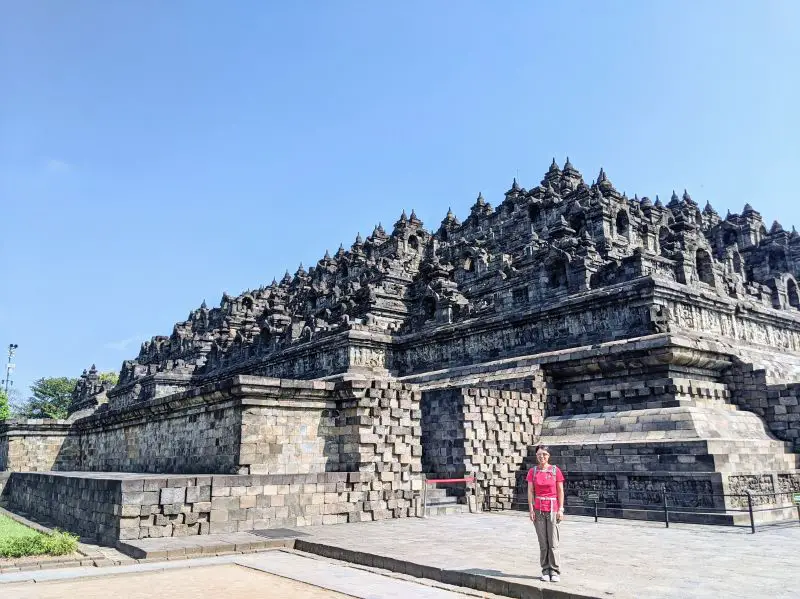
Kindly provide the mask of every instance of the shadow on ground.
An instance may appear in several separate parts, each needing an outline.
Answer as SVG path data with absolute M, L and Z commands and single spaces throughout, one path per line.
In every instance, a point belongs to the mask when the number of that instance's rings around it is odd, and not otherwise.
M 539 580 L 541 576 L 534 576 L 514 574 L 508 574 L 498 570 L 487 569 L 471 568 L 472 569 L 455 570 L 458 572 L 477 575 L 501 578 L 526 579 L 535 580 Z

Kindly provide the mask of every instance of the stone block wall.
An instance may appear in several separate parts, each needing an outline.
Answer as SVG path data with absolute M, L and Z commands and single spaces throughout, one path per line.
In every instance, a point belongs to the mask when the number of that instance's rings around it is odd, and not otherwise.
M 421 442 L 422 428 L 421 393 L 415 385 L 389 380 L 354 380 L 343 383 L 338 394 L 343 398 L 339 420 L 341 434 L 339 438 L 341 465 L 349 470 L 373 475 L 372 491 L 397 489 L 404 491 L 411 489 L 411 480 L 421 479 L 423 450 Z
M 111 480 L 83 475 L 58 474 L 52 473 L 14 472 L 9 478 L 3 498 L 12 510 L 54 523 L 60 528 L 85 536 L 113 543 L 119 536 L 120 504 L 124 488 L 121 480 Z
M 333 407 L 285 406 L 260 407 L 256 406 L 244 408 L 241 417 L 241 447 L 239 455 L 239 467 L 248 468 L 250 474 L 304 474 L 340 470 L 338 435 L 336 424 L 337 411 Z
M 795 452 L 800 452 L 800 383 L 778 384 L 769 385 L 766 370 L 756 368 L 751 364 L 736 360 L 733 365 L 726 373 L 724 378 L 731 392 L 731 402 L 762 417 L 772 433 L 776 438 L 791 444 Z
M 413 516 L 417 511 L 416 499 L 422 486 L 421 478 L 409 479 L 408 485 L 368 473 L 332 472 L 294 475 L 168 476 L 102 473 L 12 473 L 5 497 L 12 509 L 52 522 L 70 531 L 111 544 L 118 540 L 202 535 L 254 530 L 278 527 L 331 524 Z
M 423 442 L 424 467 L 428 476 L 447 478 L 476 475 L 483 493 L 488 494 L 493 507 L 510 508 L 516 483 L 522 474 L 521 468 L 529 450 L 539 439 L 546 408 L 546 397 L 541 373 L 536 373 L 530 392 L 470 387 L 427 391 L 423 403 Z
M 187 398 L 165 398 L 172 411 L 159 417 L 151 410 L 160 400 L 149 408 L 152 421 L 140 423 L 133 418 L 122 420 L 132 410 L 97 416 L 109 430 L 91 430 L 99 424 L 95 417 L 80 422 L 79 436 L 96 439 L 90 447 L 101 454 L 88 457 L 123 467 L 140 464 L 148 438 L 153 444 L 172 427 L 184 427 L 172 445 L 148 448 L 158 459 L 158 452 L 177 451 L 175 461 L 154 461 L 160 467 L 188 469 L 187 463 L 194 455 L 201 466 L 203 462 L 196 445 L 182 445 L 184 433 L 216 439 L 218 430 L 237 436 L 242 430 L 242 454 L 235 453 L 235 468 L 343 468 L 349 471 L 214 475 L 144 474 L 104 472 L 14 472 L 5 494 L 14 509 L 18 509 L 84 535 L 97 537 L 105 542 L 124 539 L 220 533 L 274 527 L 378 520 L 416 515 L 416 500 L 422 488 L 420 392 L 416 386 L 389 380 L 349 380 L 337 384 L 313 382 L 268 382 L 251 377 L 240 380 L 243 399 L 239 405 L 224 397 L 221 403 L 213 403 L 214 394 Z M 322 396 L 301 401 L 299 389 L 319 385 Z M 281 393 L 278 398 L 254 397 L 257 386 Z M 209 426 L 214 422 L 237 422 L 229 413 L 238 414 L 242 428 Z M 109 461 L 128 454 L 131 462 Z M 118 439 L 120 447 L 110 447 L 113 437 Z M 275 457 L 274 463 L 264 462 L 264 456 Z M 141 405 L 133 413 L 142 418 Z M 110 418 L 122 419 L 111 427 Z M 327 455 L 331 462 L 318 461 Z M 144 438 L 132 439 L 137 432 Z
M 117 410 L 101 410 L 90 416 L 76 421 L 71 432 L 79 444 L 78 460 L 57 469 L 64 470 L 184 474 L 300 473 L 326 471 L 330 459 L 334 468 L 339 459 L 336 453 L 328 454 L 330 436 L 338 434 L 330 415 L 335 412 L 334 383 L 271 379 L 263 377 L 237 376 L 176 395 L 154 399 Z
M 145 417 L 118 423 L 103 423 L 99 426 L 79 429 L 80 448 L 80 462 L 73 469 L 92 471 L 169 473 L 197 473 L 236 472 L 239 447 L 241 412 L 232 405 L 209 405 L 183 412 L 178 412 L 149 420 Z
M 791 443 L 795 452 L 800 452 L 800 383 L 779 385 L 770 385 L 767 391 L 767 405 L 762 415 L 774 435 L 784 441 Z
M 28 419 L 26 420 L 11 420 L 0 423 L 0 470 L 33 471 L 46 471 L 62 465 L 72 465 L 77 455 L 77 448 L 69 433 L 71 424 L 66 420 Z

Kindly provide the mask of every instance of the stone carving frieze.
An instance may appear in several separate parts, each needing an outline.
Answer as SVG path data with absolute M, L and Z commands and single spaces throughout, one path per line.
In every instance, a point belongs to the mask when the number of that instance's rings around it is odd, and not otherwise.
M 667 202 L 620 193 L 603 170 L 589 183 L 568 160 L 562 167 L 553 162 L 539 183 L 526 190 L 516 179 L 494 207 L 480 193 L 462 221 L 450 210 L 438 226 L 427 230 L 414 211 L 403 213 L 390 229 L 378 224 L 368 236 L 357 235 L 353 244 L 325 254 L 317 263 L 236 296 L 225 293 L 216 308 L 203 303 L 174 327 L 171 335 L 159 335 L 143 343 L 137 358 L 123 362 L 119 389 L 110 392 L 111 401 L 140 379 L 164 372 L 188 375 L 200 381 L 234 369 L 283 372 L 298 376 L 320 376 L 351 367 L 390 367 L 405 372 L 503 355 L 529 348 L 558 347 L 635 336 L 680 328 L 793 350 L 800 349 L 800 295 L 796 278 L 800 273 L 800 235 L 775 223 L 768 229 L 759 213 L 747 204 L 742 212 L 721 217 L 708 203 L 702 209 L 688 193 L 672 194 Z M 686 289 L 686 299 L 625 309 L 596 307 L 575 300 L 595 292 L 599 301 L 608 292 L 643 278 Z M 309 356 L 329 351 L 331 337 L 344 338 L 357 327 L 392 338 L 386 351 L 346 350 L 343 360 Z M 729 309 L 711 309 L 693 299 L 699 296 L 758 308 L 731 316 Z M 406 340 L 413 335 L 437 341 L 408 345 Z M 552 318 L 545 314 L 561 305 L 567 315 Z M 509 326 L 484 325 L 494 319 L 504 320 Z M 457 331 L 458 338 L 445 338 L 448 330 Z

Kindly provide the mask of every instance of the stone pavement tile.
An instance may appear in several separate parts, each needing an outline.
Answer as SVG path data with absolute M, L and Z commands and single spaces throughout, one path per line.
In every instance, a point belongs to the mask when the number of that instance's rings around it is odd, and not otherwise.
M 151 597 L 154 583 L 159 590 L 159 596 L 169 596 L 175 599 L 189 599 L 222 596 L 233 599 L 261 596 L 256 587 L 247 587 L 246 572 L 250 570 L 313 586 L 296 586 L 291 593 L 274 592 L 274 581 L 263 580 L 259 583 L 261 591 L 268 586 L 271 592 L 269 597 L 357 597 L 367 599 L 465 599 L 468 595 L 412 581 L 333 563 L 284 551 L 274 551 L 265 553 L 196 559 L 177 562 L 143 563 L 134 565 L 103 568 L 79 568 L 0 576 L 0 597 L 41 598 L 78 596 L 88 599 L 112 595 L 120 599 Z M 243 572 L 226 571 L 222 577 L 226 585 L 225 592 L 215 594 L 214 585 L 220 583 L 219 566 L 243 566 Z M 185 584 L 168 593 L 171 583 L 158 582 L 164 579 L 183 580 Z M 196 581 L 203 581 L 208 573 L 214 573 L 213 578 L 198 586 Z M 141 595 L 142 589 L 147 589 L 150 595 Z M 164 575 L 171 571 L 175 576 Z
M 200 535 L 188 537 L 173 537 L 130 540 L 121 542 L 119 548 L 138 559 L 152 559 L 175 558 L 182 556 L 188 556 L 218 554 L 268 549 L 287 546 L 286 539 L 267 539 L 246 532 L 206 535 Z
M 0 596 L 5 596 L 2 592 L 6 584 L 21 582 L 38 582 L 75 579 L 77 578 L 113 576 L 138 572 L 180 568 L 185 569 L 213 565 L 217 563 L 232 563 L 232 556 L 227 557 L 200 558 L 179 562 L 168 562 L 164 561 L 148 563 L 135 562 L 129 565 L 110 566 L 105 568 L 85 567 L 50 570 L 41 570 L 4 574 L 0 575 Z
M 3 597 L 15 599 L 61 599 L 65 597 L 80 597 L 84 599 L 105 599 L 110 596 L 120 599 L 149 599 L 153 597 L 170 597 L 176 599 L 205 599 L 211 597 L 224 597 L 228 599 L 249 599 L 255 597 L 269 597 L 279 599 L 346 599 L 348 595 L 234 564 L 220 564 L 194 570 L 189 577 L 183 569 L 147 571 L 111 577 L 100 577 L 44 582 L 37 584 L 19 584 L 2 588 Z
M 465 599 L 464 594 L 400 579 L 392 578 L 367 571 L 314 559 L 282 551 L 276 551 L 265 554 L 255 554 L 238 559 L 237 563 L 270 573 L 315 585 L 357 597 L 381 599 Z
M 774 599 L 798 596 L 797 557 L 800 553 L 800 526 L 765 528 L 752 536 L 747 529 L 681 524 L 666 528 L 660 523 L 605 519 L 596 524 L 592 518 L 569 517 L 561 527 L 562 582 L 557 584 L 538 582 L 538 548 L 533 528 L 525 513 L 468 514 L 439 518 L 394 520 L 341 526 L 305 527 L 302 531 L 313 535 L 302 540 L 332 547 L 406 561 L 429 567 L 477 574 L 541 589 L 552 588 L 588 596 L 665 598 L 672 597 L 767 596 Z M 336 551 L 324 554 L 336 558 Z

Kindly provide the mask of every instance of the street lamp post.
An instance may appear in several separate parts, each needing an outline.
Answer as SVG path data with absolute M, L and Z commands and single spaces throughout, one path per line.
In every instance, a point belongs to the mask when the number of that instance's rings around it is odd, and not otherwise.
M 8 395 L 9 385 L 13 385 L 13 382 L 11 380 L 11 374 L 15 367 L 15 364 L 12 363 L 12 359 L 18 346 L 19 345 L 11 343 L 8 347 L 8 362 L 6 367 L 5 390 L 5 394 Z

